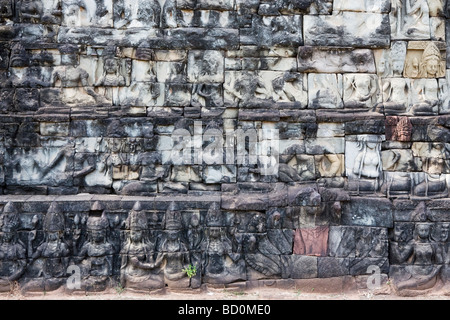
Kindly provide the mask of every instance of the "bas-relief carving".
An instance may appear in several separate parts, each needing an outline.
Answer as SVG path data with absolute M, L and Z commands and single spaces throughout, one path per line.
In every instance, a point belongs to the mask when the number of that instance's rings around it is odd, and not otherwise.
M 310 73 L 312 74 L 308 74 L 308 108 L 314 108 L 312 109 L 321 108 L 333 109 L 336 108 L 343 108 L 343 103 L 342 99 L 343 95 L 343 89 L 342 74 L 314 74 Z
M 344 85 L 343 96 L 344 106 L 347 108 L 365 108 L 370 109 L 374 107 L 377 103 L 379 98 L 378 91 L 378 83 L 376 75 L 362 74 L 346 74 L 343 78 L 343 87 Z
M 110 237 L 109 222 L 104 208 L 99 202 L 95 202 L 92 206 L 86 223 L 87 233 L 87 239 L 81 246 L 75 257 L 81 269 L 83 289 L 91 291 L 93 290 L 97 291 L 105 290 L 112 275 L 114 247 L 109 238 Z
M 160 267 L 162 262 L 162 253 L 157 251 L 157 241 L 161 240 L 155 234 L 150 232 L 149 227 L 149 222 L 145 211 L 144 211 L 140 202 L 136 202 L 129 213 L 125 224 L 126 228 L 125 238 L 120 253 L 121 257 L 120 278 L 120 282 L 123 287 L 137 290 L 145 290 L 156 289 L 164 287 L 164 282 L 163 271 Z
M 397 262 L 404 263 L 398 270 L 393 269 L 399 273 L 393 273 L 395 287 L 399 290 L 424 290 L 433 287 L 436 283 L 438 274 L 442 266 L 434 265 L 437 258 L 436 252 L 436 248 L 431 240 L 431 235 L 432 223 L 421 222 L 423 223 L 416 223 L 414 227 L 414 239 L 408 243 L 401 242 L 396 245 L 391 252 L 395 254 Z
M 430 19 L 428 2 L 425 0 L 396 0 L 391 2 L 390 22 L 391 24 L 391 35 L 394 40 L 418 39 L 422 39 L 426 40 L 430 39 Z
M 275 103 L 290 103 L 299 105 L 300 108 L 304 108 L 307 103 L 307 93 L 306 88 L 307 86 L 306 75 L 295 73 L 286 73 L 265 71 L 253 72 L 248 71 L 240 72 L 229 72 L 225 72 L 224 97 L 226 105 L 253 108 L 257 107 L 264 108 L 268 108 Z
M 363 135 L 355 137 L 355 141 L 346 140 L 345 162 L 346 160 L 346 173 L 350 180 L 352 180 L 354 185 L 350 187 L 350 188 L 358 193 L 363 192 L 375 193 L 378 192 L 382 182 L 382 171 L 381 148 L 382 136 L 372 135 Z
M 71 0 L 62 2 L 63 25 L 70 27 L 90 26 L 95 27 L 113 27 L 113 0 Z
M 402 77 L 403 75 L 404 68 L 407 50 L 407 41 L 393 41 L 391 45 L 390 49 L 374 49 L 374 55 L 376 60 L 377 70 L 377 74 L 380 78 L 397 77 Z
M 317 154 L 315 147 L 326 139 L 308 139 L 301 151 L 281 155 L 279 177 L 260 178 L 257 169 L 219 166 L 173 168 L 153 163 L 141 164 L 144 147 L 143 139 L 126 130 L 120 133 L 109 126 L 106 135 L 116 135 L 115 141 L 101 137 L 94 148 L 76 137 L 75 146 L 70 137 L 74 129 L 68 121 L 57 127 L 45 122 L 20 126 L 14 138 L 5 137 L 5 144 L 13 147 L 5 150 L 4 179 L 0 177 L 2 191 L 10 187 L 32 187 L 53 188 L 51 192 L 67 192 L 72 185 L 80 192 L 119 192 L 143 177 L 154 184 L 157 191 L 221 190 L 219 183 L 241 181 L 279 181 L 289 183 L 323 178 L 348 180 L 348 190 L 372 194 L 380 190 L 383 196 L 396 199 L 421 199 L 448 198 L 449 172 L 447 146 L 429 143 L 420 145 L 420 125 L 413 128 L 410 121 L 448 113 L 448 83 L 445 77 L 445 45 L 439 42 L 402 40 L 445 40 L 442 30 L 443 23 L 441 1 L 397 0 L 392 3 L 392 40 L 390 49 L 375 49 L 377 70 L 343 69 L 347 63 L 361 63 L 363 56 L 339 54 L 340 62 L 330 61 L 329 70 L 313 64 L 314 72 L 325 73 L 307 75 L 311 70 L 296 69 L 291 57 L 278 63 L 275 59 L 249 58 L 238 68 L 227 69 L 227 51 L 186 49 L 176 58 L 161 58 L 162 52 L 152 52 L 148 58 L 130 48 L 86 48 L 51 50 L 24 48 L 19 41 L 7 48 L 8 61 L 0 63 L 11 77 L 14 110 L 32 116 L 39 104 L 58 108 L 60 103 L 71 107 L 70 116 L 86 116 L 81 109 L 93 106 L 128 106 L 141 116 L 157 117 L 159 121 L 171 121 L 169 117 L 162 119 L 161 110 L 172 116 L 199 117 L 233 117 L 225 107 L 255 109 L 285 109 L 292 112 L 307 108 L 316 115 L 327 109 L 376 109 L 386 116 L 386 143 L 381 150 L 382 136 L 355 135 L 353 127 L 344 123 L 340 137 L 346 142 L 346 150 Z M 25 246 L 17 237 L 18 221 L 10 204 L 6 206 L 0 220 L 1 235 L 0 262 L 11 268 L 0 279 L 0 290 L 10 290 L 9 282 L 25 274 L 28 290 L 54 290 L 69 276 L 58 271 L 73 262 L 83 268 L 83 290 L 103 290 L 114 273 L 114 255 L 120 254 L 123 269 L 121 274 L 124 287 L 147 291 L 161 288 L 198 287 L 203 283 L 218 284 L 257 279 L 289 278 L 293 260 L 286 256 L 292 254 L 293 229 L 285 230 L 280 225 L 281 213 L 251 214 L 250 218 L 234 222 L 222 217 L 218 206 L 193 214 L 172 207 L 167 210 L 164 228 L 147 219 L 150 214 L 138 203 L 128 214 L 141 217 L 140 225 L 130 223 L 124 228 L 122 242 L 111 236 L 111 226 L 103 208 L 94 205 L 81 223 L 75 218 L 73 224 L 86 227 L 58 236 L 51 232 L 62 227 L 46 227 L 42 232 L 34 227 L 30 233 L 28 252 L 32 262 L 25 271 Z M 197 8 L 185 1 L 126 1 L 92 0 L 63 2 L 22 0 L 18 2 L 14 13 L 10 1 L 0 1 L 0 19 L 32 25 L 62 24 L 73 28 L 92 27 L 104 30 L 115 28 L 126 34 L 128 28 L 224 27 L 231 28 L 246 21 L 235 21 L 233 2 L 199 1 Z M 300 14 L 331 14 L 330 1 L 320 1 L 308 6 L 290 1 L 279 0 L 274 4 L 263 1 L 252 9 L 254 28 L 242 31 L 242 41 L 257 46 L 289 46 L 304 41 L 299 36 Z M 442 223 L 429 230 L 421 225 L 416 226 L 418 236 L 411 246 L 413 252 L 392 253 L 389 259 L 399 264 L 417 259 L 417 265 L 446 265 L 445 235 L 449 227 Z M 325 227 L 316 230 L 298 229 L 303 241 L 294 240 L 294 254 L 326 256 Z M 357 256 L 373 258 L 377 255 L 361 253 L 370 241 L 368 230 L 354 231 L 351 236 L 332 233 L 333 242 L 340 237 L 339 258 Z M 420 268 L 412 261 L 411 266 L 401 270 L 400 289 L 422 288 L 422 279 L 436 279 L 431 267 Z M 334 1 L 335 11 L 385 12 L 383 1 L 373 5 L 371 1 L 352 2 Z M 190 263 L 198 266 L 199 274 L 191 279 L 179 271 Z M 61 220 L 54 205 L 43 220 Z M 61 92 L 60 101 L 50 99 L 47 94 L 55 85 L 59 88 L 51 93 Z M 308 17 L 306 23 L 306 42 L 311 41 Z M 361 237 L 361 243 L 353 244 L 346 238 Z M 119 109 L 108 108 L 103 116 L 109 116 Z M 358 247 L 347 256 L 345 247 Z M 293 22 L 291 34 L 286 33 L 289 22 Z M 324 240 L 315 247 L 311 239 Z M 445 119 L 435 130 L 446 127 Z M 25 39 L 33 28 L 24 30 Z M 159 163 L 156 156 L 147 162 Z M 432 259 L 429 241 L 435 251 Z M 258 19 L 269 11 L 271 16 Z M 430 132 L 426 139 L 434 140 Z M 77 231 L 85 236 L 78 239 Z M 56 257 L 48 253 L 54 249 Z
M 0 262 L 1 266 L 0 281 L 0 292 L 9 292 L 13 289 L 12 286 L 26 271 L 27 257 L 27 251 L 26 246 L 18 237 L 17 231 L 20 225 L 20 222 L 17 209 L 12 202 L 8 202 L 4 207 L 0 219 L 0 234 L 1 238 L 0 251 Z
M 70 246 L 64 236 L 66 229 L 66 223 L 65 218 L 56 202 L 52 202 L 42 221 L 43 227 L 44 237 L 41 243 L 36 245 L 33 243 L 36 237 L 36 229 L 29 233 L 28 242 L 28 249 L 30 261 L 28 262 L 37 274 L 37 278 L 28 279 L 23 287 L 23 291 L 52 291 L 57 289 L 66 283 L 66 279 L 67 269 L 69 265 L 70 257 Z
M 438 78 L 445 77 L 446 60 L 445 59 L 445 46 L 441 43 L 437 42 L 413 41 L 408 44 L 404 73 L 404 77 L 413 78 Z

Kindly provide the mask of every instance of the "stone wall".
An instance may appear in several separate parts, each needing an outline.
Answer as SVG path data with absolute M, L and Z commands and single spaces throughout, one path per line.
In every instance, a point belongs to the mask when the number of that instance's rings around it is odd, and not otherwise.
M 366 275 L 374 268 L 390 279 L 398 292 L 421 293 L 448 285 L 450 206 L 450 94 L 446 30 L 450 9 L 445 0 L 219 0 L 0 0 L 0 190 L 2 243 L 0 249 L 2 291 L 16 281 L 24 291 L 49 291 L 67 285 L 72 273 L 81 272 L 82 290 L 101 290 L 116 285 L 143 290 L 243 283 Z M 195 265 L 197 274 L 190 278 L 185 270 Z

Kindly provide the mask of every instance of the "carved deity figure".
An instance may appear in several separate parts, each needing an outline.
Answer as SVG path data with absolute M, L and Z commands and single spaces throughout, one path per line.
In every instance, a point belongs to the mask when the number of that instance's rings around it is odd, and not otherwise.
M 436 45 L 431 41 L 424 50 L 422 56 L 419 66 L 419 72 L 418 76 L 421 78 L 436 78 L 445 76 L 445 62 L 442 60 L 440 51 Z
M 8 292 L 13 288 L 14 282 L 19 280 L 19 279 L 25 272 L 27 263 L 26 258 L 26 248 L 23 242 L 18 237 L 17 232 L 20 222 L 18 212 L 13 203 L 12 202 L 8 202 L 3 209 L 3 213 L 0 216 L 0 292 Z
M 100 103 L 106 101 L 103 97 L 97 94 L 89 84 L 88 80 L 89 74 L 81 67 L 67 66 L 62 69 L 56 70 L 53 75 L 53 83 L 56 84 L 59 80 L 62 91 L 62 101 L 68 104 L 85 104 Z
M 329 74 L 308 74 L 308 91 L 310 108 L 343 108 L 342 94 L 342 80 L 341 75 Z
M 22 19 L 22 22 L 37 23 L 39 22 L 41 17 L 43 13 L 43 5 L 41 1 L 39 0 L 22 0 L 20 3 L 20 15 Z
M 407 112 L 410 102 L 410 80 L 402 78 L 391 78 L 383 80 L 383 104 L 384 112 L 388 115 L 399 115 Z
M 82 285 L 87 290 L 103 290 L 106 288 L 107 282 L 112 274 L 113 266 L 113 259 L 114 247 L 108 240 L 109 222 L 104 207 L 97 201 L 92 205 L 87 222 L 87 231 L 88 235 L 87 239 L 82 246 L 76 257 L 81 263 L 82 269 Z
M 65 218 L 56 202 L 52 202 L 43 220 L 44 241 L 33 251 L 32 246 L 32 242 L 36 236 L 36 232 L 30 232 L 29 237 L 29 248 L 28 253 L 32 252 L 29 264 L 33 266 L 34 262 L 39 264 L 39 270 L 38 277 L 30 280 L 22 287 L 26 291 L 52 291 L 57 289 L 61 286 L 65 284 L 70 252 L 69 247 L 63 236 L 66 229 Z
M 131 28 L 140 28 L 144 27 L 149 28 L 156 28 L 160 26 L 161 14 L 161 7 L 158 0 L 119 0 L 114 3 L 115 25 L 116 28 L 120 28 L 124 27 Z
M 421 290 L 430 288 L 434 286 L 437 280 L 437 275 L 441 267 L 434 264 L 436 261 L 436 250 L 432 243 L 430 238 L 431 234 L 431 223 L 416 223 L 414 232 L 416 236 L 413 244 L 409 250 L 410 255 L 409 260 L 410 263 L 404 269 L 408 272 L 408 276 L 395 284 L 399 290 L 409 289 L 416 290 Z
M 145 291 L 164 287 L 164 281 L 162 271 L 160 267 L 162 257 L 157 251 L 156 247 L 157 238 L 152 236 L 149 232 L 148 227 L 148 220 L 140 202 L 136 202 L 130 212 L 126 221 L 127 237 L 122 246 L 121 255 L 120 281 L 122 286 L 128 289 Z
M 291 102 L 306 103 L 306 99 L 307 93 L 305 88 L 306 86 L 306 78 L 302 74 L 290 73 L 286 73 L 275 78 L 272 82 L 273 92 L 274 92 L 273 97 L 274 101 L 279 102 Z
M 430 21 L 428 4 L 426 0 L 393 0 L 391 6 L 391 28 L 392 36 L 396 39 L 429 39 L 430 35 Z
M 412 32 L 416 35 L 422 35 L 425 37 L 429 35 L 430 22 L 429 21 L 429 9 L 428 4 L 426 0 L 404 0 L 406 5 L 406 10 L 404 30 L 408 33 Z
M 357 108 L 365 108 L 369 109 L 374 107 L 377 101 L 377 95 L 378 87 L 376 78 L 374 75 L 364 74 L 356 75 L 349 75 L 345 77 L 344 98 L 344 103 L 346 107 Z
M 225 87 L 226 89 L 225 94 L 232 104 L 241 106 L 242 107 L 268 107 L 273 103 L 271 100 L 272 95 L 259 74 L 250 72 L 245 72 L 237 74 L 237 72 L 234 77 L 227 78 L 226 74 Z
M 168 287 L 179 288 L 187 288 L 190 284 L 190 279 L 185 271 L 191 263 L 188 247 L 188 243 L 182 235 L 182 230 L 183 226 L 181 218 L 181 213 L 174 202 L 172 202 L 167 209 L 165 216 L 165 237 L 162 241 L 160 249 L 162 254 L 161 259 L 164 271 L 164 282 Z
M 224 219 L 218 203 L 213 203 L 209 209 L 206 218 L 206 222 L 207 228 L 205 240 L 202 244 L 203 260 L 202 258 L 203 264 L 202 272 L 204 275 L 204 281 L 208 283 L 231 283 L 240 280 L 245 280 L 245 265 L 241 259 L 241 255 L 232 251 L 232 242 L 228 237 L 224 231 Z
M 440 104 L 438 83 L 436 79 L 414 79 L 412 87 L 412 98 L 411 105 L 409 109 L 408 113 L 414 115 L 435 115 L 438 113 Z

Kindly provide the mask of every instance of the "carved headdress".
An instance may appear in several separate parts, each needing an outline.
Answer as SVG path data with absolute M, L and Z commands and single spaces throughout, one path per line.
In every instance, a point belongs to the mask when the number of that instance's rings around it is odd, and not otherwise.
M 423 61 L 428 60 L 432 58 L 436 58 L 440 61 L 441 60 L 441 56 L 440 51 L 436 45 L 432 42 L 430 42 L 426 47 L 423 53 L 422 58 Z
M 65 228 L 65 219 L 56 202 L 52 202 L 44 218 L 43 223 L 43 230 L 46 232 L 63 232 Z
M 166 212 L 165 217 L 165 229 L 168 230 L 178 230 L 182 229 L 182 225 L 181 214 L 175 202 L 173 201 L 172 201 L 169 206 Z
M 1 215 L 0 216 L 0 231 L 5 232 L 12 232 L 16 231 L 19 226 L 19 218 L 17 210 L 12 202 L 8 202 L 5 206 L 3 210 L 3 214 Z
M 213 202 L 208 210 L 206 218 L 206 223 L 208 227 L 222 227 L 223 225 L 223 217 L 222 213 L 220 209 L 219 203 L 215 202 L 214 203 Z
M 89 217 L 87 221 L 87 229 L 90 230 L 104 230 L 108 228 L 109 226 L 109 222 L 106 216 L 106 212 L 103 206 L 100 202 L 96 201 L 92 205 L 90 209 Z
M 423 52 L 421 60 L 419 67 L 419 77 L 424 78 L 430 77 L 427 72 L 427 65 L 430 60 L 436 60 L 438 65 L 437 73 L 434 75 L 430 75 L 433 77 L 441 77 L 445 75 L 445 61 L 443 64 L 442 60 L 441 53 L 439 49 L 434 42 L 430 42 L 426 47 Z
M 127 220 L 127 227 L 131 230 L 138 231 L 147 230 L 148 228 L 148 221 L 147 216 L 144 210 L 143 210 L 141 202 L 137 201 L 129 213 Z

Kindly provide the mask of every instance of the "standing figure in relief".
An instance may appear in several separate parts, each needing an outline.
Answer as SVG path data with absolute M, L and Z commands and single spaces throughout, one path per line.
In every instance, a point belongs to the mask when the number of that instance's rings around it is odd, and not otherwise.
M 204 281 L 208 283 L 222 284 L 229 283 L 239 280 L 245 280 L 245 265 L 241 259 L 241 254 L 232 252 L 232 242 L 224 231 L 224 219 L 218 203 L 214 202 L 211 206 L 208 211 L 206 219 L 207 228 L 205 240 L 202 244 L 202 260 L 203 262 L 202 271 L 204 275 Z
M 382 170 L 381 153 L 381 137 L 377 136 L 363 136 L 358 138 L 357 146 L 359 150 L 359 152 L 354 161 L 353 172 L 358 177 L 358 185 L 357 189 L 358 194 L 362 185 L 365 191 L 367 189 L 372 189 L 372 191 L 376 191 L 379 189 Z

